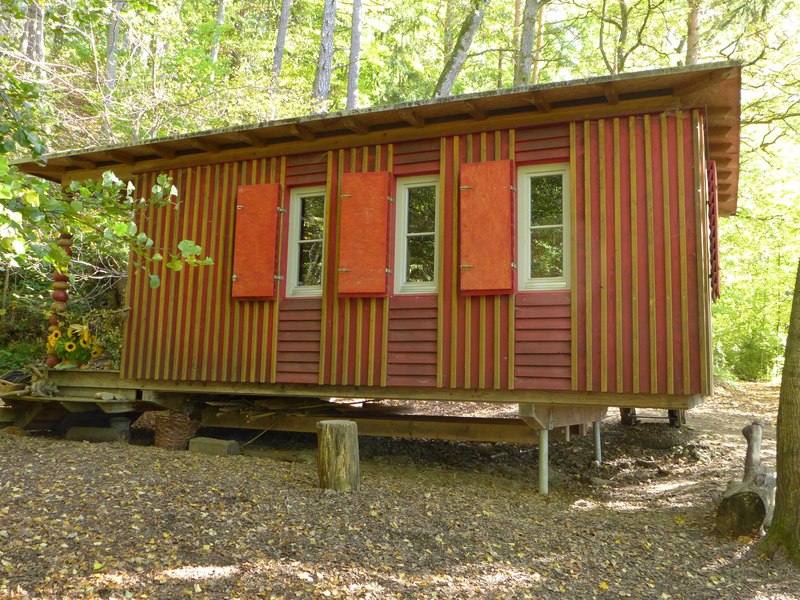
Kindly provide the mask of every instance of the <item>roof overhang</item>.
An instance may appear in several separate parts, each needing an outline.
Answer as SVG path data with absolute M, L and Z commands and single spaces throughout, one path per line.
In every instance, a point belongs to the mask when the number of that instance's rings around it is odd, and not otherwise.
M 104 171 L 112 170 L 123 179 L 138 172 L 293 153 L 303 153 L 495 129 L 515 126 L 524 115 L 525 126 L 667 110 L 701 108 L 707 114 L 709 159 L 716 161 L 719 184 L 719 208 L 722 215 L 736 212 L 738 187 L 741 67 L 739 62 L 723 62 L 557 82 L 354 110 L 308 116 L 157 138 L 143 141 L 66 151 L 45 155 L 37 162 L 26 160 L 13 161 L 22 171 L 58 182 L 98 178 Z

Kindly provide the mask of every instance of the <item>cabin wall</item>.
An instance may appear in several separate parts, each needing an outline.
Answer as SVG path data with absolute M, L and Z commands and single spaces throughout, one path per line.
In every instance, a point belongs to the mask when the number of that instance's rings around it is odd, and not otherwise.
M 195 240 L 214 261 L 214 266 L 172 272 L 161 262 L 150 262 L 150 271 L 161 278 L 161 288 L 151 289 L 147 272 L 131 264 L 128 299 L 131 307 L 122 360 L 122 376 L 134 379 L 495 389 L 583 390 L 634 393 L 708 393 L 709 338 L 701 338 L 710 321 L 703 295 L 703 215 L 695 209 L 702 201 L 699 114 L 675 113 L 586 121 L 548 127 L 524 128 L 170 170 L 180 194 L 178 208 L 148 208 L 139 215 L 140 230 L 149 233 L 162 255 L 184 238 Z M 467 163 L 512 159 L 516 165 L 570 161 L 572 178 L 572 290 L 467 296 L 459 293 L 458 230 L 460 168 Z M 439 293 L 419 296 L 391 295 L 387 297 L 339 297 L 338 235 L 342 178 L 345 173 L 387 171 L 395 176 L 440 175 Z M 322 298 L 286 299 L 282 281 L 277 280 L 274 300 L 240 300 L 231 298 L 237 186 L 281 183 L 281 208 L 288 208 L 291 187 L 325 185 L 327 190 L 324 260 L 325 287 Z M 286 274 L 287 215 L 279 214 L 278 272 Z M 150 189 L 157 174 L 144 172 L 137 181 L 141 190 Z M 391 203 L 390 226 L 393 238 L 395 214 Z

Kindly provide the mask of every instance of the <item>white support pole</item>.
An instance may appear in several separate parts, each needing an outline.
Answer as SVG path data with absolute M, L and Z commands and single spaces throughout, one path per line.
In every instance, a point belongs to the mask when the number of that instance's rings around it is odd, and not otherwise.
M 597 462 L 602 464 L 601 432 L 600 431 L 600 421 L 593 421 L 594 446 L 595 454 L 595 459 Z
M 549 431 L 546 429 L 540 429 L 538 433 L 539 435 L 539 492 L 544 495 L 548 494 L 549 461 L 548 454 L 548 443 Z

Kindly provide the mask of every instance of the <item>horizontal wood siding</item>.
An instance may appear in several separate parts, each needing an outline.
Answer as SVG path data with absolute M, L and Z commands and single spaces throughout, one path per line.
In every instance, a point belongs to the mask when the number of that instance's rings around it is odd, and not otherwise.
M 701 316 L 698 301 L 695 220 L 694 169 L 695 151 L 693 147 L 691 114 L 652 115 L 578 123 L 576 129 L 576 222 L 574 228 L 577 238 L 577 324 L 577 388 L 583 390 L 635 393 L 701 393 L 700 335 L 696 325 Z
M 515 344 L 514 363 L 515 389 L 534 389 L 567 390 L 571 389 L 571 295 L 568 291 L 517 294 L 516 298 L 515 321 Z
M 320 360 L 322 313 L 322 299 L 285 299 L 281 301 L 278 323 L 277 355 L 276 368 L 278 382 L 293 383 L 317 383 Z
M 394 297 L 389 300 L 389 307 L 387 361 L 387 385 L 426 386 L 436 386 L 437 378 L 437 329 L 438 321 L 436 296 L 417 296 L 413 297 Z

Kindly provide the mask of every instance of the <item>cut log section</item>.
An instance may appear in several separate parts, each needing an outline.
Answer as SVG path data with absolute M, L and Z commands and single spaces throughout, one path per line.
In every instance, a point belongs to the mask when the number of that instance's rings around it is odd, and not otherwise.
M 358 430 L 355 422 L 342 420 L 328 420 L 317 423 L 318 441 L 318 470 L 321 489 L 329 489 L 340 492 L 360 491 L 360 470 L 358 440 Z
M 760 421 L 755 421 L 750 425 L 745 427 L 742 432 L 748 443 L 743 476 L 741 481 L 731 480 L 719 503 L 716 519 L 716 528 L 721 534 L 738 536 L 747 535 L 761 528 L 768 529 L 771 523 L 774 508 L 776 481 L 775 467 L 764 467 L 760 460 L 763 425 Z

